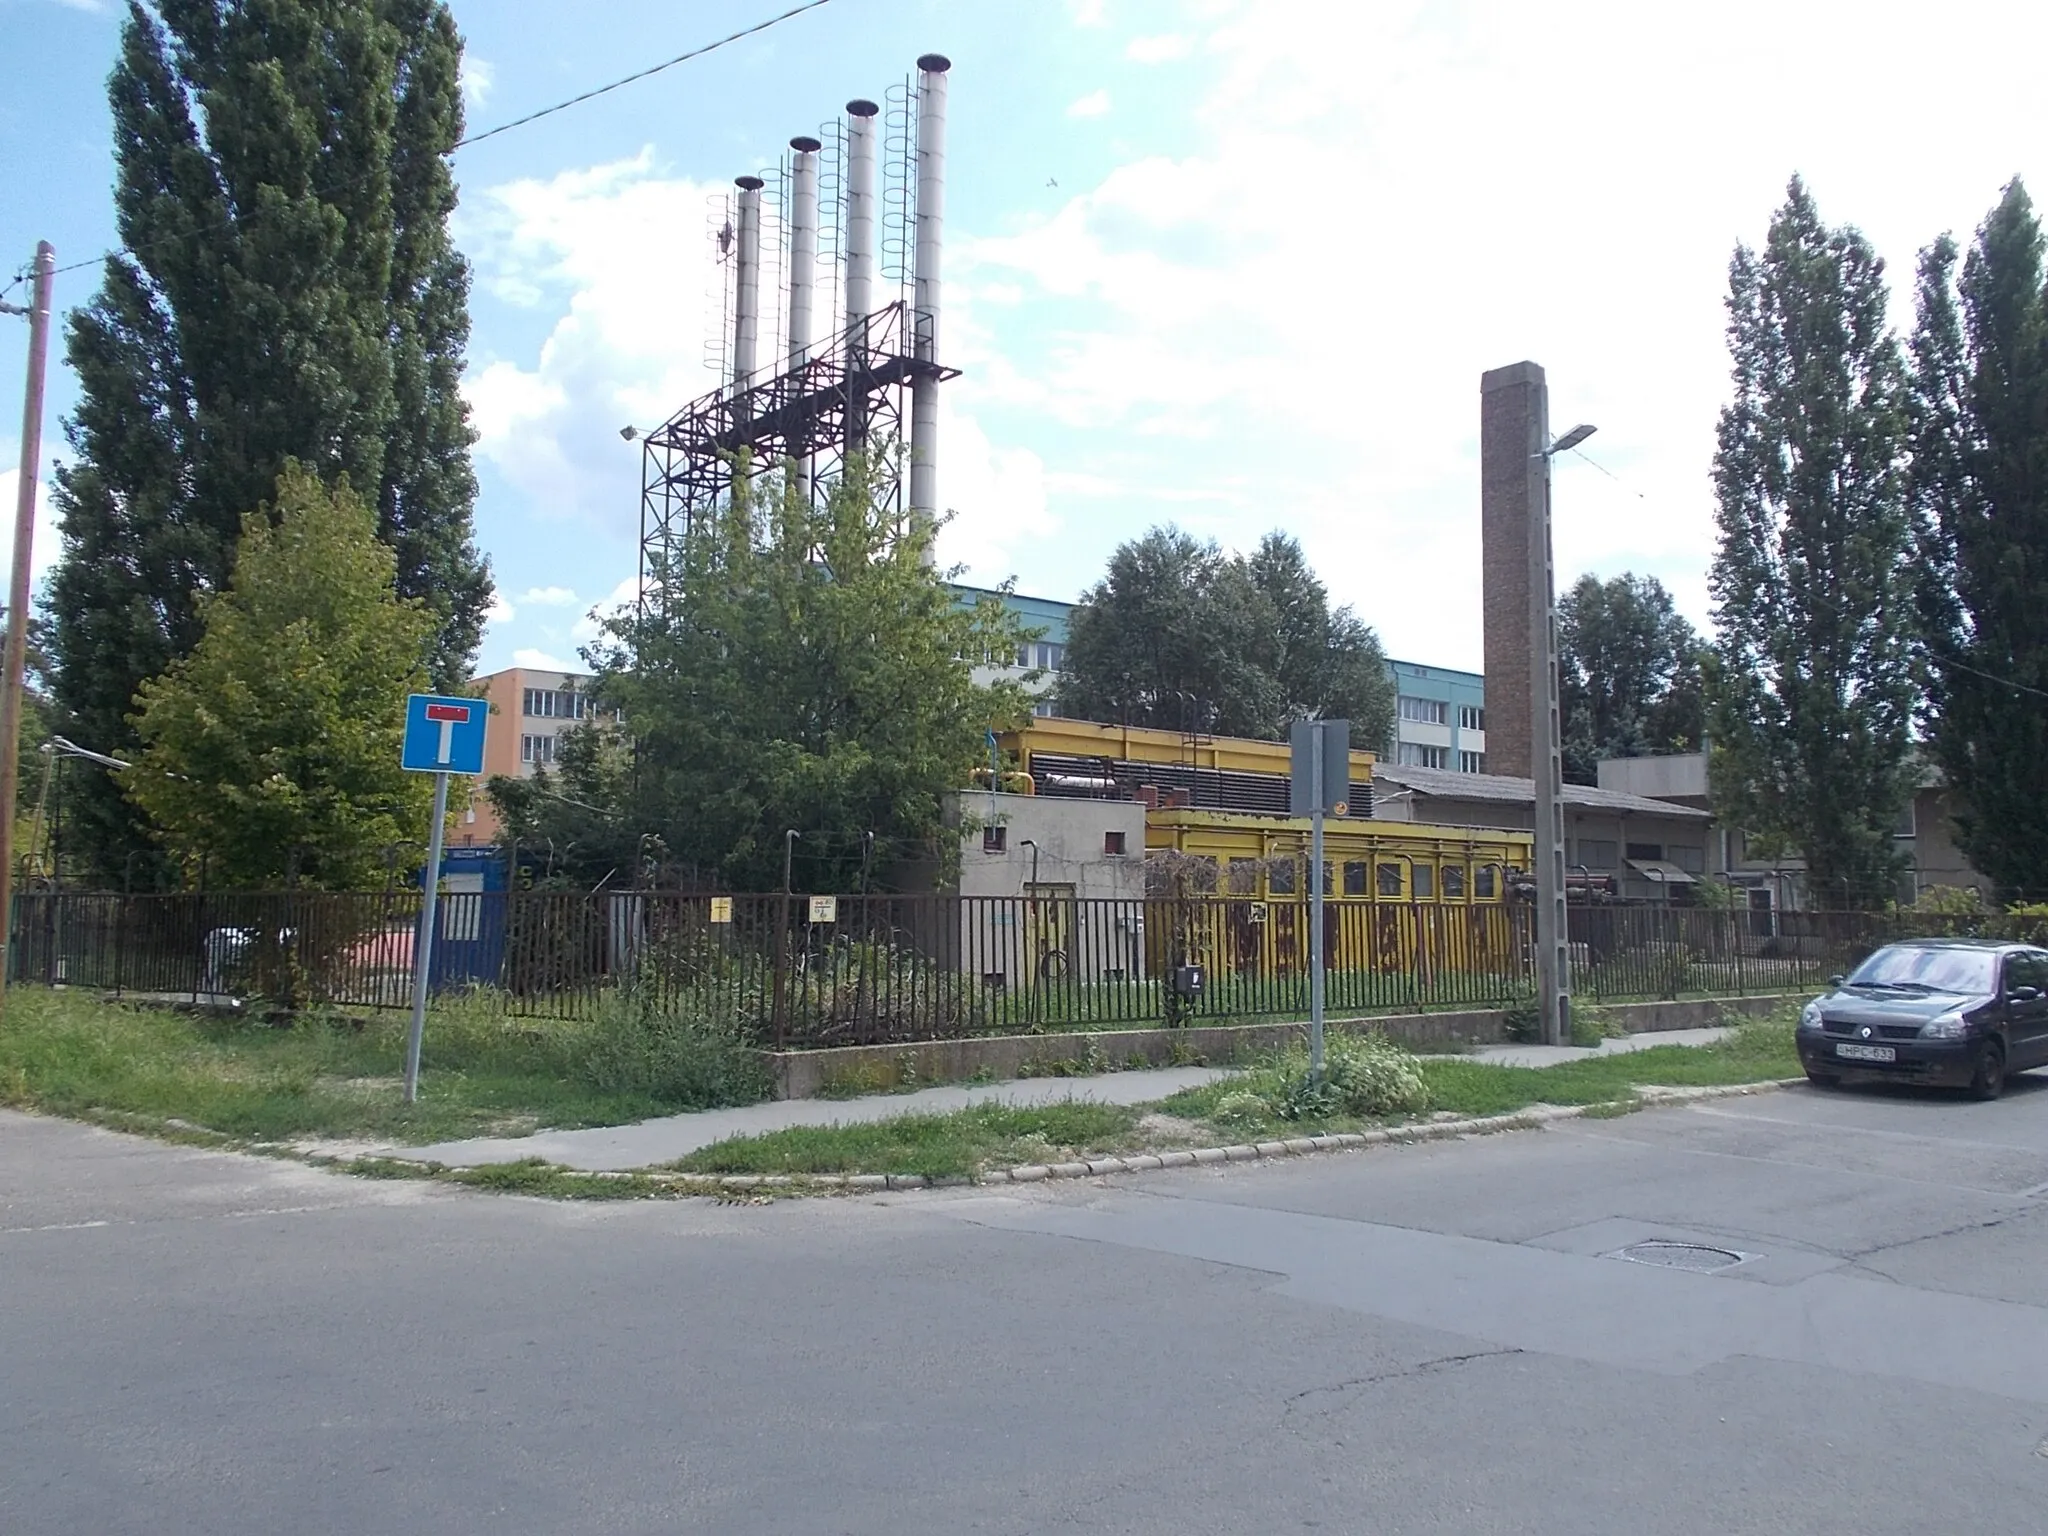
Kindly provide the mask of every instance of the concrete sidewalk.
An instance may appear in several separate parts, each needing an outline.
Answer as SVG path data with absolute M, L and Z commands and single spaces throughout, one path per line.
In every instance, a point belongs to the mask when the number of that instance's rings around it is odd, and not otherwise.
M 568 1167 L 591 1171 L 638 1169 L 667 1163 L 720 1140 L 799 1127 L 875 1122 L 918 1113 L 943 1113 L 991 1102 L 1025 1106 L 1072 1101 L 1118 1104 L 1141 1104 L 1230 1075 L 1226 1069 L 1186 1067 L 1107 1073 L 1091 1077 L 1026 1079 L 982 1085 L 954 1085 L 840 1101 L 814 1099 L 777 1101 L 738 1108 L 679 1114 L 625 1126 L 545 1132 L 522 1138 L 480 1138 L 419 1147 L 384 1147 L 390 1155 L 468 1166 L 539 1158 Z M 1508 1045 L 1481 1047 L 1472 1058 L 1497 1065 L 1535 1067 L 1665 1045 L 1705 1045 L 1726 1036 L 1725 1028 L 1643 1034 L 1605 1041 L 1597 1048 Z
M 634 1169 L 667 1163 L 727 1137 L 761 1134 L 800 1126 L 828 1126 L 879 1121 L 917 1113 L 942 1113 L 990 1102 L 1030 1106 L 1071 1100 L 1116 1104 L 1143 1103 L 1229 1075 L 1221 1069 L 1187 1067 L 1110 1073 L 1080 1078 L 1037 1078 L 982 1085 L 956 1085 L 846 1100 L 784 1100 L 737 1108 L 674 1115 L 626 1126 L 547 1132 L 516 1139 L 475 1139 L 414 1148 L 386 1148 L 391 1155 L 469 1166 L 538 1157 L 567 1167 L 595 1171 Z

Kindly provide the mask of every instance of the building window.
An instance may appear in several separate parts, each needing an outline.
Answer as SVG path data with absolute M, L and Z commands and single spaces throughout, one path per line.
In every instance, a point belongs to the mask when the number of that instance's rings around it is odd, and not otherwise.
M 1343 893 L 1347 896 L 1364 896 L 1369 894 L 1368 877 L 1368 865 L 1363 861 L 1347 861 L 1343 867 Z
M 1477 899 L 1489 900 L 1494 898 L 1496 890 L 1496 873 L 1493 866 L 1483 866 L 1474 872 L 1474 894 Z
M 1324 860 L 1322 866 L 1322 884 L 1324 897 L 1328 897 L 1335 894 L 1334 880 L 1336 866 L 1332 861 Z
M 1485 755 L 1481 752 L 1461 751 L 1459 755 L 1460 761 L 1460 771 L 1473 774 L 1484 774 Z
M 1915 802 L 1909 800 L 1901 809 L 1900 815 L 1894 829 L 1894 837 L 1910 840 L 1917 835 L 1916 814 Z
M 1269 871 L 1268 882 L 1269 892 L 1274 895 L 1293 895 L 1296 890 L 1296 875 L 1294 863 L 1290 860 L 1272 865 Z
M 1482 707 L 1466 705 L 1459 708 L 1459 725 L 1462 730 L 1484 731 L 1484 712 Z
M 1577 843 L 1578 863 L 1586 868 L 1596 870 L 1614 870 L 1617 866 L 1617 843 L 1612 840 L 1580 838 Z
M 1413 896 L 1419 900 L 1434 899 L 1434 867 L 1426 864 L 1416 864 L 1412 870 Z
M 551 735 L 529 735 L 521 737 L 521 760 L 523 764 L 545 765 L 554 763 L 557 759 L 558 737 Z
M 581 720 L 595 715 L 595 708 L 590 696 L 571 689 L 556 690 L 527 688 L 523 695 L 523 714 L 531 718 Z
M 1111 857 L 1124 856 L 1127 851 L 1127 832 L 1120 830 L 1111 830 L 1104 833 L 1104 854 Z
M 1441 872 L 1442 895 L 1447 899 L 1462 899 L 1464 895 L 1465 879 L 1465 871 L 1461 868 L 1453 866 L 1445 866 Z
M 1440 769 L 1447 767 L 1448 748 L 1437 746 L 1429 746 L 1408 742 L 1398 743 L 1397 761 L 1401 765 Z
M 1385 897 L 1399 897 L 1403 891 L 1402 870 L 1399 863 L 1380 863 L 1377 868 L 1378 895 Z
M 1400 719 L 1421 723 L 1443 725 L 1449 722 L 1449 701 L 1408 696 L 1401 696 L 1398 701 Z
M 983 853 L 994 854 L 1003 853 L 1006 849 L 1006 827 L 1001 825 L 992 825 L 983 827 L 982 838 Z
M 1029 644 L 1020 644 L 1017 648 L 1015 655 L 1015 666 L 1020 669 L 1028 669 L 1031 665 L 1031 653 Z
M 1641 843 L 1628 843 L 1626 847 L 1626 857 L 1630 860 L 1661 862 L 1664 858 L 1664 845 Z
M 1685 873 L 1696 875 L 1704 873 L 1705 867 L 1704 850 L 1698 847 L 1674 846 L 1668 848 L 1669 860 Z

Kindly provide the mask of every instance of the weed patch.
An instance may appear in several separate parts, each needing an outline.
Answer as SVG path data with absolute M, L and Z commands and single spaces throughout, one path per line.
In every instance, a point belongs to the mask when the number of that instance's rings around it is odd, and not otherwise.
M 695 1151 L 671 1166 L 682 1171 L 721 1174 L 812 1174 L 853 1172 L 919 1175 L 935 1179 L 971 1177 L 985 1167 L 1065 1160 L 1118 1152 L 1140 1144 L 1138 1109 L 1076 1101 L 1036 1106 L 985 1103 L 952 1113 L 907 1115 L 883 1121 L 824 1127 L 799 1127 L 757 1136 L 732 1138 Z

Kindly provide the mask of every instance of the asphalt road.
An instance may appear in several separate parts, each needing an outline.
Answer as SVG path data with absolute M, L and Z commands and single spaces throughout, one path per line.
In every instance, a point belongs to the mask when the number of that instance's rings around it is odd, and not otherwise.
M 1109 1532 L 2022 1532 L 2048 1525 L 2048 1081 L 2020 1080 L 2004 1103 L 1801 1090 L 1479 1140 L 1087 1184 L 723 1207 L 702 1203 L 572 1206 L 333 1178 L 284 1164 L 168 1148 L 55 1122 L 0 1114 L 0 1528 L 16 1533 L 744 1532 L 804 1533 Z M 1721 1273 L 1692 1273 L 1605 1256 L 1658 1238 L 1697 1241 L 1743 1257 Z

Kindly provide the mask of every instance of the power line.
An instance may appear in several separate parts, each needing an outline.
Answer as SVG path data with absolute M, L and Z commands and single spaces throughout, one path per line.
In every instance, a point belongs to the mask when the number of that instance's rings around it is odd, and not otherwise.
M 791 9 L 629 75 L 460 140 L 443 153 L 444 159 L 459 151 L 595 99 L 768 30 L 827 4 L 831 0 L 807 0 Z M 54 269 L 57 276 L 94 267 L 123 254 L 134 256 L 167 245 L 184 236 L 172 236 L 137 247 L 121 246 L 104 251 L 97 256 Z M 327 198 L 379 172 L 373 171 L 323 190 L 320 195 Z M 8 292 L 26 280 L 26 274 L 18 274 L 0 293 Z
M 764 31 L 827 4 L 830 0 L 807 0 L 790 10 L 630 75 L 458 141 L 447 153 L 453 153 L 630 85 Z

